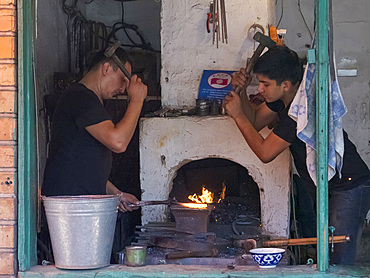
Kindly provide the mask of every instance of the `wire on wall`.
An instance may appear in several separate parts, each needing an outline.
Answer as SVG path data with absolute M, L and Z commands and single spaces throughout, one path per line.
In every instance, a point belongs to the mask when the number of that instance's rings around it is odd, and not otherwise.
M 121 22 L 116 22 L 113 26 L 111 32 L 108 34 L 107 39 L 107 44 L 111 43 L 114 41 L 118 40 L 117 36 L 116 35 L 118 31 L 122 30 L 125 34 L 130 43 L 130 44 L 121 43 L 121 46 L 133 48 L 139 48 L 150 51 L 159 53 L 160 51 L 153 49 L 150 43 L 146 42 L 137 25 L 125 23 L 125 18 L 124 14 L 125 14 L 124 4 L 122 0 L 121 5 Z M 133 31 L 138 38 L 139 38 L 140 42 L 136 42 L 129 33 L 128 30 L 129 30 Z
M 281 5 L 281 14 L 278 22 L 276 26 L 276 28 L 278 28 L 283 17 L 284 7 L 284 0 L 280 1 L 282 2 Z M 276 1 L 277 3 L 277 0 Z
M 310 35 L 312 41 L 313 37 L 313 36 L 309 28 L 304 16 L 303 15 L 303 14 L 301 10 L 300 0 L 298 0 L 298 9 L 305 25 Z
M 298 10 L 309 33 L 312 41 L 313 37 L 312 33 L 310 29 L 302 12 L 301 7 L 301 1 L 299 0 L 297 0 Z M 279 20 L 277 24 L 276 28 L 278 28 L 282 19 L 284 15 L 284 0 L 281 0 L 281 12 Z M 279 0 L 276 0 L 276 5 L 277 3 L 277 1 Z

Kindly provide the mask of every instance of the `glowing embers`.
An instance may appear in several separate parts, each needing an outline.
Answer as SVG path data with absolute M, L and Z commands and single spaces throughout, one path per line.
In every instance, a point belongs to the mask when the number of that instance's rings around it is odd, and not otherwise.
M 202 204 L 196 203 L 179 203 L 179 205 L 187 208 L 194 209 L 206 209 L 208 208 L 208 204 L 204 203 L 206 204 L 200 203 Z

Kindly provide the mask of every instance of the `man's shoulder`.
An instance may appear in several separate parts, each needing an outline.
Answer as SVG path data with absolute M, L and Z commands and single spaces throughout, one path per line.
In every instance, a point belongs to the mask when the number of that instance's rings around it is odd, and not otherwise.
M 93 100 L 97 100 L 97 98 L 94 92 L 84 86 L 83 84 L 79 83 L 74 83 L 67 89 L 63 92 L 61 97 L 64 99 L 75 101 L 81 100 L 82 101 L 89 100 L 87 99 Z
M 71 94 L 80 93 L 84 93 L 93 92 L 87 88 L 87 87 L 82 84 L 78 82 L 77 82 L 73 84 L 64 91 L 63 94 Z
M 266 106 L 271 110 L 274 112 L 280 112 L 284 110 L 285 106 L 282 100 L 279 99 L 279 100 L 272 102 L 266 102 Z

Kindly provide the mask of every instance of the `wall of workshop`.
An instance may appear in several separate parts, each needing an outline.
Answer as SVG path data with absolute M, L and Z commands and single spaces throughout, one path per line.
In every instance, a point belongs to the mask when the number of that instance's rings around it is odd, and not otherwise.
M 258 44 L 252 39 L 255 29 L 251 27 L 255 24 L 260 24 L 267 32 L 267 26 L 274 22 L 274 1 L 265 0 L 255 1 L 226 1 L 225 5 L 228 34 L 228 44 L 220 42 L 218 48 L 212 43 L 213 39 L 212 32 L 207 33 L 206 26 L 207 13 L 209 12 L 209 1 L 189 0 L 174 1 L 170 0 L 162 0 L 161 33 L 162 61 L 161 81 L 162 91 L 162 105 L 172 107 L 195 106 L 202 70 L 237 70 L 245 66 L 247 58 L 251 57 Z
M 122 7 L 122 2 L 110 0 L 95 0 L 90 4 L 86 5 L 86 17 L 90 20 L 94 20 L 98 22 L 103 22 L 107 27 L 111 27 L 118 22 L 122 22 L 122 16 L 124 22 L 128 24 L 132 24 L 136 25 L 143 36 L 146 42 L 151 44 L 152 48 L 156 50 L 160 50 L 160 24 L 161 0 L 140 0 L 123 2 L 123 10 Z M 121 41 L 122 44 L 131 44 L 123 30 L 122 29 L 116 33 L 117 39 Z M 128 33 L 136 43 L 141 43 L 139 39 L 132 30 L 128 29 Z
M 47 154 L 47 136 L 46 111 L 44 105 L 44 96 L 54 92 L 54 82 L 53 80 L 54 72 L 68 72 L 68 57 L 67 26 L 68 16 L 62 11 L 61 1 L 37 0 L 35 8 L 36 9 L 35 26 L 34 49 L 35 92 L 37 96 L 36 101 L 37 108 L 36 108 L 38 120 L 37 124 L 38 130 L 38 153 L 39 183 L 41 187 Z
M 369 80 L 370 72 L 370 48 L 369 44 L 370 30 L 368 27 L 370 23 L 369 11 L 370 9 L 370 1 L 366 0 L 348 1 L 342 0 L 333 1 L 333 28 L 334 48 L 337 65 L 337 70 L 344 69 L 353 69 L 357 70 L 356 76 L 339 76 L 338 78 L 342 94 L 349 112 L 343 118 L 343 125 L 348 134 L 350 139 L 355 143 L 359 152 L 370 168 L 370 84 Z M 281 16 L 281 12 L 283 9 L 283 14 L 278 28 L 288 29 L 285 41 L 287 45 L 298 52 L 301 57 L 305 56 L 307 48 L 305 45 L 311 42 L 310 31 L 313 35 L 314 27 L 314 1 L 308 0 L 278 0 L 276 6 L 276 26 Z M 307 27 L 299 11 L 301 10 L 307 24 Z
M 17 187 L 17 140 L 16 127 L 17 107 L 16 103 L 17 85 L 17 66 L 16 59 L 17 47 L 16 40 L 17 36 L 16 29 L 16 0 L 0 0 L 0 276 L 11 276 L 15 275 L 17 267 L 17 248 L 16 244 L 17 224 L 17 211 L 16 207 L 17 201 L 16 197 Z

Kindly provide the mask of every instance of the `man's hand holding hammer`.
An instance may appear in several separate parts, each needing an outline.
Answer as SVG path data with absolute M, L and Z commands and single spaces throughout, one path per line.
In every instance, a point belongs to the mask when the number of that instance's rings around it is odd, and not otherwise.
M 230 94 L 225 97 L 224 102 L 224 107 L 226 114 L 227 114 L 234 119 L 238 117 L 247 117 L 252 124 L 254 123 L 255 119 L 255 109 L 252 105 L 247 95 L 246 90 L 250 83 L 251 83 L 252 77 L 251 73 L 246 73 L 246 68 L 241 68 L 238 72 L 234 73 L 231 82 L 234 91 L 230 92 Z
M 252 105 L 246 93 L 246 89 L 251 82 L 252 78 L 251 73 L 255 63 L 265 48 L 269 48 L 273 47 L 277 44 L 268 37 L 259 32 L 254 35 L 253 39 L 260 43 L 250 59 L 247 60 L 246 68 L 242 68 L 237 72 L 233 75 L 231 83 L 233 87 L 233 91 L 227 96 L 225 98 L 223 107 L 226 113 L 234 119 L 238 117 L 246 116 L 249 120 L 252 125 L 255 126 L 255 120 L 256 116 L 255 109 Z
M 252 77 L 250 73 L 246 73 L 246 69 L 245 68 L 241 68 L 238 72 L 234 73 L 231 82 L 234 92 L 237 88 L 241 88 L 242 91 L 246 89 L 249 85 L 251 83 Z

